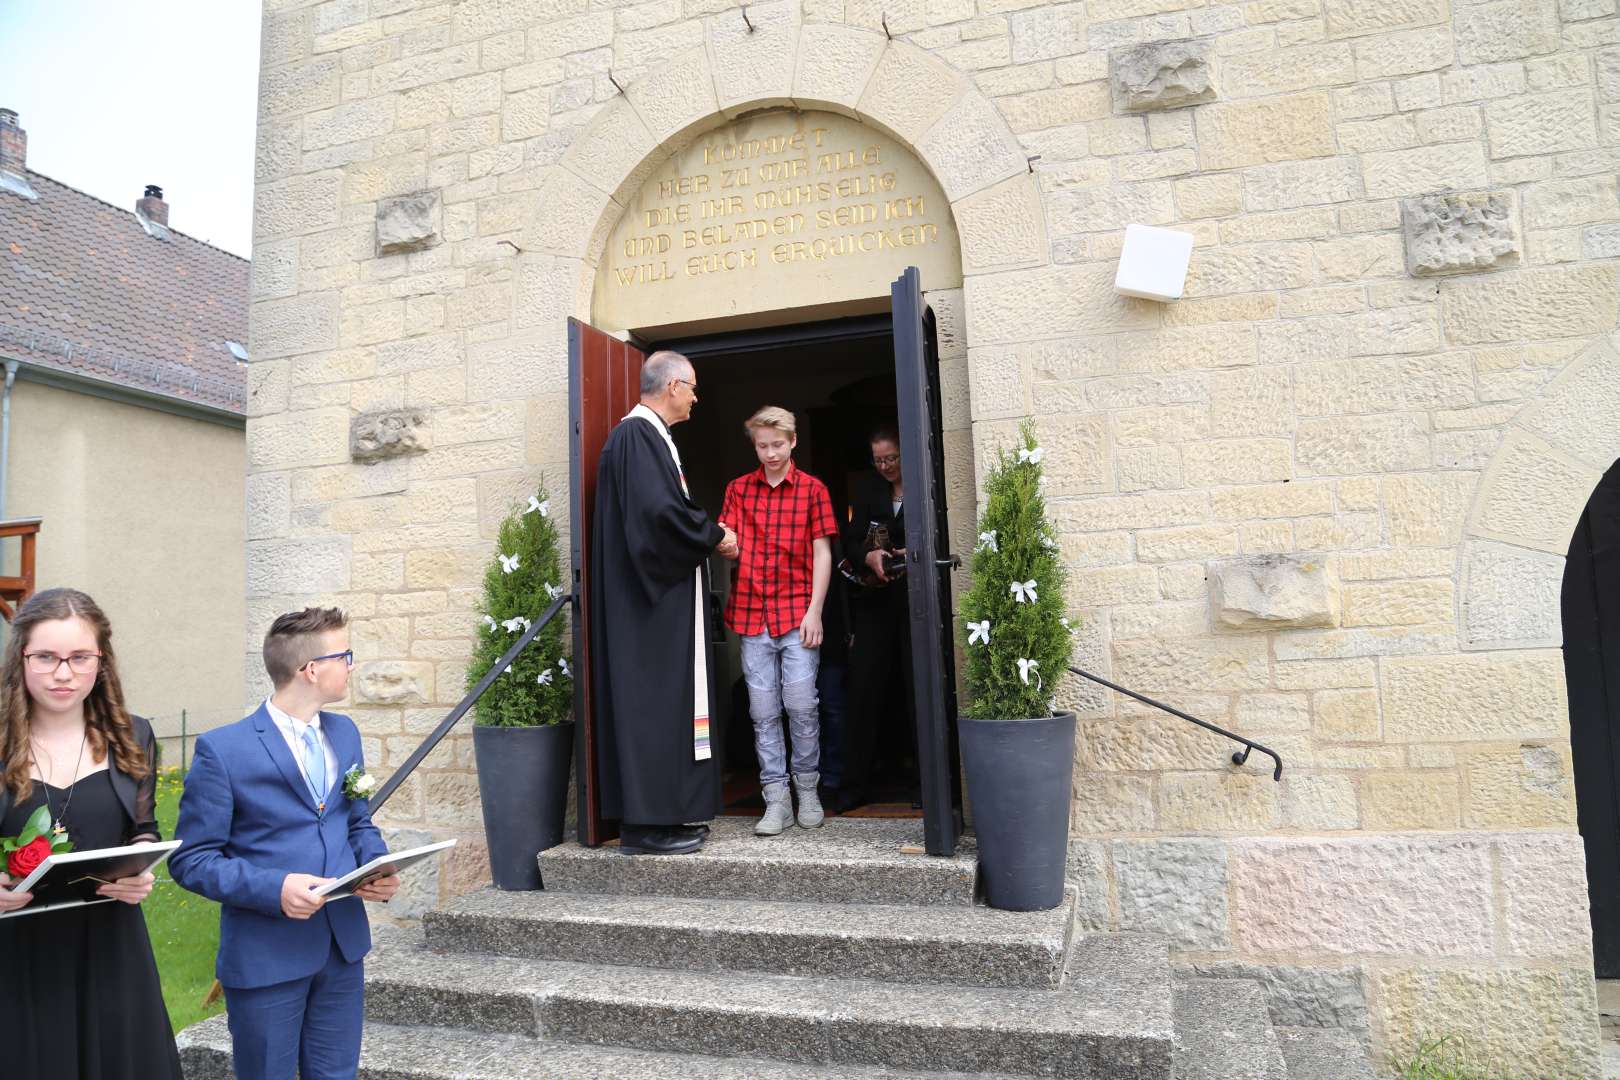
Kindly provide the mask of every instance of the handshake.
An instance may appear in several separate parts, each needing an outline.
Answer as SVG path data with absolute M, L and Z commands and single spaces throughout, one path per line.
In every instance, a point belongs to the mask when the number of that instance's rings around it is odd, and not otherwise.
M 723 521 L 716 522 L 724 529 L 724 536 L 715 549 L 718 554 L 729 559 L 734 559 L 738 557 L 739 551 L 738 541 L 735 532 Z

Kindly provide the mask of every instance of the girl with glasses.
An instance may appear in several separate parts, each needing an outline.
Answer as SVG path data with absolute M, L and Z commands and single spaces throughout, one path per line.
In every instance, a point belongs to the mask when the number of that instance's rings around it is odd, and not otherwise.
M 63 588 L 40 592 L 22 604 L 13 621 L 0 668 L 0 835 L 16 836 L 41 806 L 81 851 L 160 840 L 155 811 L 155 743 L 149 723 L 127 712 L 106 616 L 85 593 Z M 0 953 L 7 967 L 8 1075 L 74 1080 L 180 1080 L 181 1070 L 144 919 L 138 907 L 154 886 L 152 873 L 102 885 L 97 891 L 116 903 L 90 904 L 0 921 Z M 0 871 L 0 914 L 26 906 L 33 897 L 10 890 L 11 879 Z

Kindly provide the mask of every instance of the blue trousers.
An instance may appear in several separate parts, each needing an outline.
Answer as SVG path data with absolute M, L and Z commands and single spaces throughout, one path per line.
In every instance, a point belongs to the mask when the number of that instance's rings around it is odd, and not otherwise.
M 294 1080 L 295 1074 L 301 1080 L 354 1080 L 357 1074 L 364 1012 L 363 961 L 348 964 L 334 945 L 324 968 L 312 976 L 259 988 L 242 989 L 224 988 L 231 1036 L 236 1080 Z

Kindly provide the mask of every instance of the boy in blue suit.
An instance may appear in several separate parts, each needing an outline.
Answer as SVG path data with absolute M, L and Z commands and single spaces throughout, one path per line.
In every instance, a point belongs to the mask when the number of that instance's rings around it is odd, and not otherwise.
M 344 792 L 344 777 L 352 766 L 364 770 L 360 735 L 352 719 L 321 708 L 345 697 L 353 658 L 342 610 L 312 608 L 278 617 L 265 637 L 262 656 L 276 690 L 250 717 L 200 736 L 186 781 L 175 834 L 183 843 L 169 859 L 170 874 L 180 886 L 221 903 L 217 977 L 224 986 L 237 1080 L 341 1080 L 351 1080 L 357 1073 L 363 1018 L 363 961 L 371 942 L 364 905 L 341 898 L 328 905 L 309 891 L 387 852 L 365 801 L 351 801 Z M 400 886 L 394 875 L 356 891 L 365 900 L 386 902 Z

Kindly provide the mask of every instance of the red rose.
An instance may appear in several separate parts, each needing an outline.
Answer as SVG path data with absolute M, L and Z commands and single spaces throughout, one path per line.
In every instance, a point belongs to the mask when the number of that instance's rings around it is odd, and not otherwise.
M 7 857 L 7 872 L 14 881 L 19 881 L 34 871 L 51 853 L 51 843 L 47 837 L 39 836 L 24 846 L 10 853 Z

